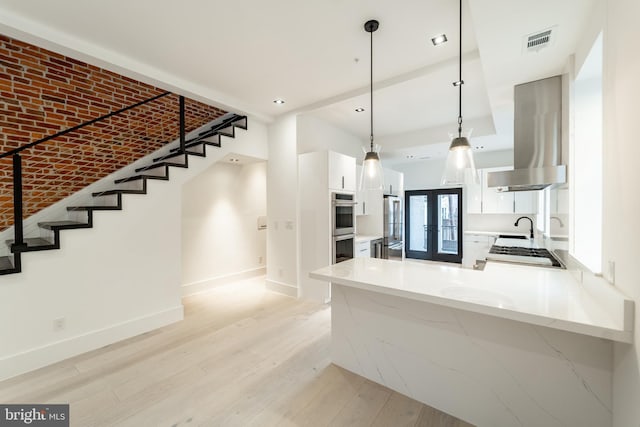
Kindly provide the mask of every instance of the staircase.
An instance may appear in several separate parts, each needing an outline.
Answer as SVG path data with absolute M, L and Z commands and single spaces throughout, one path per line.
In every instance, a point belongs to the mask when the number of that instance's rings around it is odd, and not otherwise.
M 170 167 L 189 168 L 189 156 L 206 157 L 207 146 L 221 147 L 223 137 L 234 138 L 236 128 L 247 130 L 247 117 L 234 114 L 226 115 L 192 138 L 186 139 L 184 128 L 184 100 L 181 96 L 180 123 L 180 140 L 164 154 L 155 158 L 148 164 L 135 170 L 135 174 L 114 180 L 114 188 L 103 191 L 92 193 L 95 204 L 80 206 L 67 206 L 69 219 L 47 222 L 39 222 L 38 226 L 48 238 L 23 238 L 22 233 L 22 194 L 20 156 L 20 151 L 32 147 L 53 137 L 67 133 L 140 105 L 134 105 L 59 133 L 4 154 L 0 157 L 14 156 L 14 225 L 15 239 L 5 241 L 12 253 L 8 256 L 0 256 L 0 275 L 14 274 L 22 272 L 22 255 L 28 252 L 54 250 L 60 249 L 60 232 L 66 230 L 93 228 L 93 214 L 97 211 L 120 211 L 123 206 L 123 194 L 146 194 L 148 180 L 170 180 Z

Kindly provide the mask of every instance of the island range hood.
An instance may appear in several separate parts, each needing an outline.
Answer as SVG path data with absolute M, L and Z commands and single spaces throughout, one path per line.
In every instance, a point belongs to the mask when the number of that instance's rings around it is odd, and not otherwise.
M 499 187 L 498 191 L 526 191 L 543 189 L 549 186 L 559 185 L 566 182 L 566 166 L 562 164 L 562 75 L 518 85 L 514 89 L 514 170 L 488 173 L 488 187 Z

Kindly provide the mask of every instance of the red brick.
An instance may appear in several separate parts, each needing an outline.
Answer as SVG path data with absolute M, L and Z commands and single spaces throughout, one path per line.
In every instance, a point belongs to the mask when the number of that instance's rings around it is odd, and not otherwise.
M 0 35 L 0 103 L 2 110 L 0 121 L 0 152 L 5 152 L 19 146 L 127 106 L 161 93 L 160 89 L 85 63 Z M 172 95 L 49 141 L 24 152 L 25 212 L 29 216 L 66 197 L 85 186 L 150 153 L 177 137 L 178 96 Z M 0 158 L 0 230 L 11 225 L 11 205 L 5 202 L 11 199 L 11 162 Z M 192 130 L 225 113 L 225 111 L 187 99 L 187 129 Z

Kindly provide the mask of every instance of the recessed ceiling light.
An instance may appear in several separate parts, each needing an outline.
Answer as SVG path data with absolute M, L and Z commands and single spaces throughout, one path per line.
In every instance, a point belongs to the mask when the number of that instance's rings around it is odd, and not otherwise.
M 479 150 L 484 149 L 484 146 L 482 145 L 478 145 L 480 146 L 475 146 L 475 149 Z
M 365 110 L 364 108 L 360 107 L 359 107 L 354 110 L 357 112 L 364 112 Z
M 233 163 L 238 163 L 239 161 L 239 159 L 237 158 L 230 158 L 229 161 Z
M 283 104 L 286 102 L 282 99 L 276 99 L 272 102 L 279 105 L 281 104 Z
M 414 157 L 414 155 L 406 155 L 406 158 L 409 159 L 413 159 Z
M 444 43 L 448 41 L 446 35 L 444 34 L 440 34 L 435 36 L 431 39 L 431 40 L 434 46 L 437 46 Z

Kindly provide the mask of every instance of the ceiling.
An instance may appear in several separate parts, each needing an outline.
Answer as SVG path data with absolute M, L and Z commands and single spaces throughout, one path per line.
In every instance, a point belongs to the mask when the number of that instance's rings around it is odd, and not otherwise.
M 133 72 L 231 110 L 252 114 L 267 120 L 292 111 L 318 116 L 367 141 L 369 132 L 369 35 L 362 27 L 368 19 L 380 20 L 380 29 L 374 33 L 374 113 L 376 141 L 386 145 L 382 157 L 396 162 L 418 160 L 423 152 L 435 157 L 446 151 L 447 133 L 456 130 L 457 94 L 451 83 L 457 79 L 458 2 L 454 0 L 336 0 L 311 1 L 289 0 L 236 0 L 231 2 L 196 0 L 187 3 L 170 0 L 114 0 L 107 2 L 67 0 L 0 0 L 0 32 L 29 41 L 40 40 L 48 47 L 61 46 Z M 561 73 L 585 25 L 596 0 L 539 0 L 534 4 L 521 0 L 477 0 L 463 3 L 464 107 L 465 126 L 474 125 L 473 144 L 488 150 L 510 148 L 513 116 L 512 85 Z M 523 53 L 522 37 L 553 26 L 556 42 L 537 53 Z M 434 48 L 429 38 L 444 32 L 450 41 Z M 277 97 L 287 101 L 282 106 L 272 103 Z M 362 113 L 353 111 L 359 106 L 368 110 Z

